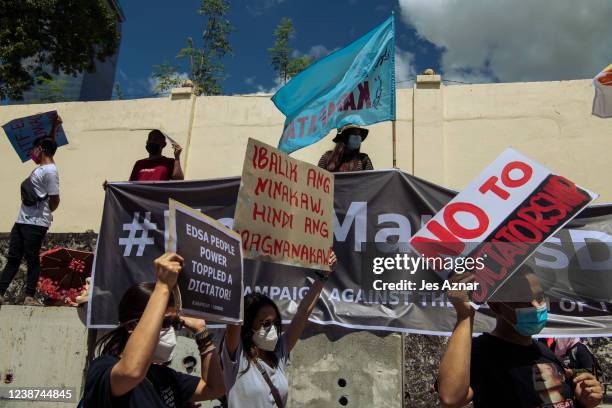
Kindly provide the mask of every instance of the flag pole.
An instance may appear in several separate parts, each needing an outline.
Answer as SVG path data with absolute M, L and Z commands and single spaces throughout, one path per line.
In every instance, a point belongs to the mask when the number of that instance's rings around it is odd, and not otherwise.
M 391 64 L 392 98 L 392 112 L 393 116 L 392 123 L 392 162 L 393 168 L 397 168 L 396 157 L 396 91 L 395 64 L 395 15 L 393 10 L 391 14 L 392 20 L 392 26 L 393 34 L 392 41 Z
M 397 168 L 396 163 L 396 121 L 392 119 L 392 160 L 393 168 Z

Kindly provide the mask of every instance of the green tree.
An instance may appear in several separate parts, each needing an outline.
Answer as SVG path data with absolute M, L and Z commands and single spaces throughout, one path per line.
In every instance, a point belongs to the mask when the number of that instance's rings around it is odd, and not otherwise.
M 179 67 L 174 65 L 167 61 L 162 64 L 156 65 L 153 66 L 153 71 L 152 76 L 156 81 L 155 89 L 154 89 L 156 93 L 161 94 L 165 93 L 171 90 L 172 88 L 179 87 L 183 81 L 180 77 L 178 71 Z
M 114 54 L 120 42 L 120 37 L 117 27 L 117 17 L 114 11 L 110 9 L 106 0 L 30 0 L 24 1 L 0 0 L 0 78 L 0 99 L 22 100 L 24 91 L 31 89 L 33 85 L 51 79 L 51 73 L 57 74 L 61 72 L 68 75 L 76 75 L 85 71 L 92 72 L 96 69 L 94 63 L 96 59 L 102 60 Z
M 124 99 L 123 96 L 122 88 L 119 82 L 117 80 L 114 85 L 114 89 L 115 97 L 117 100 L 122 100 Z
M 55 79 L 41 77 L 36 79 L 36 81 L 39 85 L 30 99 L 30 103 L 52 103 L 64 101 L 66 99 L 65 94 L 67 83 L 65 79 L 60 77 Z
M 227 55 L 232 55 L 232 49 L 228 38 L 230 33 L 235 29 L 226 18 L 229 8 L 229 0 L 202 0 L 202 4 L 197 13 L 207 18 L 206 24 L 202 34 L 203 45 L 201 49 L 195 46 L 192 37 L 187 38 L 187 46 L 181 49 L 177 57 L 188 59 L 190 77 L 194 85 L 194 92 L 198 95 L 219 95 L 222 91 L 221 82 L 227 77 L 224 75 L 225 67 L 221 60 Z
M 271 65 L 285 84 L 292 77 L 302 71 L 312 63 L 313 58 L 306 56 L 301 56 L 294 58 L 291 57 L 293 50 L 288 43 L 293 37 L 295 33 L 292 20 L 288 18 L 282 18 L 280 23 L 276 28 L 274 32 L 275 41 L 272 47 L 268 49 L 271 59 Z
M 306 55 L 290 59 L 288 66 L 288 76 L 290 79 L 305 69 L 313 62 L 313 58 L 309 56 Z

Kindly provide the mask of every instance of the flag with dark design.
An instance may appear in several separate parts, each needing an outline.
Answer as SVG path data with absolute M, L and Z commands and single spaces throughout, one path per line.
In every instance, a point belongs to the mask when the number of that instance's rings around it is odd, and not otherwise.
M 455 192 L 419 179 L 397 170 L 335 174 L 333 226 L 334 249 L 338 258 L 337 268 L 326 284 L 310 320 L 320 325 L 335 325 L 357 330 L 390 331 L 442 335 L 452 332 L 456 318 L 454 310 L 442 292 L 416 295 L 400 291 L 377 291 L 367 286 L 365 277 L 373 271 L 362 267 L 368 245 L 407 243 L 412 235 L 428 221 L 455 196 Z M 152 261 L 164 252 L 165 235 L 168 231 L 168 198 L 174 198 L 232 228 L 240 178 L 228 178 L 219 180 L 143 183 L 110 183 L 107 190 L 96 255 L 88 317 L 88 327 L 112 327 L 117 324 L 117 305 L 126 289 L 136 283 L 156 280 Z M 538 277 L 549 301 L 550 323 L 543 331 L 542 335 L 612 336 L 612 278 L 612 205 L 589 206 L 542 244 L 527 261 Z M 277 303 L 285 320 L 291 318 L 297 304 L 305 295 L 315 275 L 314 270 L 251 260 L 244 260 L 244 292 L 264 292 Z M 477 310 L 474 332 L 491 331 L 496 321 L 487 306 Z

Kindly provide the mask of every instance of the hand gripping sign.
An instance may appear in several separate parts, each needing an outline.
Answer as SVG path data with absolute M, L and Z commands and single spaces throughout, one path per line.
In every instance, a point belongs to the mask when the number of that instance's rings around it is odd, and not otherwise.
M 226 323 L 243 323 L 243 269 L 240 236 L 217 221 L 177 201 L 169 199 L 169 232 L 167 240 L 167 248 L 181 255 L 184 259 L 183 269 L 178 278 L 175 293 L 177 307 L 184 314 L 213 320 Z
M 459 194 L 444 207 L 420 230 L 411 238 L 410 243 L 417 252 L 427 257 L 470 257 L 484 259 L 484 268 L 474 271 L 478 289 L 471 298 L 477 302 L 487 301 L 527 259 L 536 249 L 598 196 L 578 186 L 566 178 L 554 174 L 546 168 L 512 149 L 507 149 Z M 438 271 L 445 279 L 450 271 Z

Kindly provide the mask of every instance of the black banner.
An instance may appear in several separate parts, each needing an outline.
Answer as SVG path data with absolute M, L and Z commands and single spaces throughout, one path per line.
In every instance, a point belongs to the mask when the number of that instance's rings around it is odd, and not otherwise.
M 362 282 L 362 252 L 368 243 L 403 244 L 454 196 L 455 192 L 419 179 L 397 170 L 335 174 L 334 250 L 338 258 L 338 265 L 327 284 L 310 319 L 316 323 L 337 325 L 354 329 L 381 330 L 443 335 L 451 332 L 455 322 L 455 313 L 443 293 L 419 294 L 368 289 Z M 113 327 L 117 322 L 117 304 L 127 288 L 138 282 L 154 280 L 153 260 L 163 253 L 168 221 L 168 198 L 176 199 L 231 227 L 240 180 L 236 177 L 216 180 L 148 183 L 113 183 L 108 185 L 94 268 L 92 298 L 88 313 L 88 326 L 93 327 Z M 528 262 L 536 271 L 551 302 L 549 323 L 541 335 L 610 336 L 612 331 L 612 205 L 601 205 L 587 208 L 535 252 Z M 291 266 L 244 260 L 244 292 L 258 291 L 265 293 L 275 301 L 286 319 L 307 291 L 314 273 L 310 270 Z M 495 322 L 486 304 L 477 311 L 474 332 L 491 331 Z

